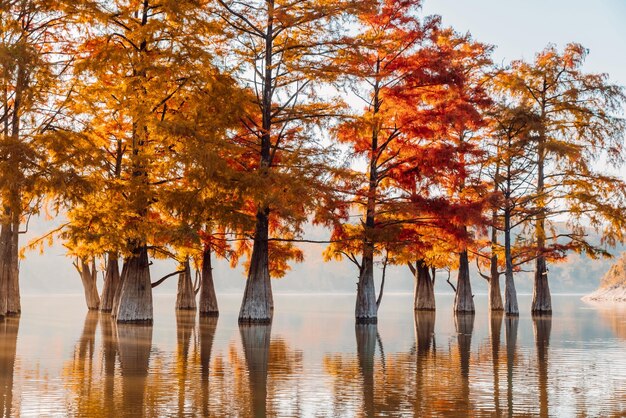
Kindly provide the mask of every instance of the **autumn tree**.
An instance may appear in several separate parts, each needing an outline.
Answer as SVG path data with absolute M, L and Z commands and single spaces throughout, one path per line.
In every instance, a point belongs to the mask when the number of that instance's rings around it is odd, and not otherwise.
M 177 242 L 167 242 L 166 238 L 171 237 L 171 215 L 163 211 L 171 187 L 175 187 L 184 173 L 179 156 L 185 149 L 182 144 L 194 128 L 204 140 L 204 145 L 210 149 L 213 140 L 222 134 L 228 117 L 214 117 L 231 109 L 227 104 L 231 98 L 221 86 L 231 83 L 231 79 L 221 76 L 214 64 L 210 52 L 196 33 L 206 34 L 204 22 L 194 19 L 201 7 L 193 2 L 161 3 L 145 1 L 136 4 L 97 2 L 76 3 L 74 13 L 84 17 L 76 65 L 75 98 L 73 110 L 74 123 L 65 133 L 68 139 L 66 146 L 57 152 L 68 154 L 80 149 L 73 160 L 77 180 L 67 192 L 59 193 L 60 201 L 71 206 L 68 212 L 69 224 L 62 234 L 71 253 L 79 256 L 92 257 L 105 254 L 122 254 L 124 262 L 112 308 L 118 321 L 152 321 L 152 297 L 148 254 L 167 257 L 171 253 L 166 246 Z M 205 125 L 212 117 L 213 122 L 208 129 Z
M 330 59 L 336 51 L 341 33 L 341 18 L 347 14 L 356 2 L 346 1 L 328 2 L 317 0 L 293 1 L 272 0 L 245 2 L 218 0 L 214 11 L 225 24 L 225 38 L 235 45 L 228 50 L 227 61 L 239 70 L 241 83 L 253 96 L 252 104 L 241 120 L 241 127 L 234 140 L 249 150 L 238 160 L 242 174 L 241 185 L 247 200 L 243 210 L 249 214 L 249 220 L 240 226 L 239 233 L 247 240 L 239 242 L 246 252 L 250 252 L 247 281 L 239 317 L 239 322 L 268 322 L 272 319 L 273 303 L 270 276 L 280 276 L 286 272 L 288 259 L 302 260 L 302 252 L 293 245 L 293 240 L 299 237 L 312 209 L 324 205 L 324 196 L 329 187 L 325 184 L 329 154 L 316 130 L 340 109 L 339 103 L 319 94 L 321 83 L 335 76 Z M 253 241 L 251 250 L 247 238 Z
M 538 124 L 533 136 L 533 144 L 536 157 L 536 178 L 533 205 L 536 209 L 534 220 L 534 242 L 536 255 L 532 310 L 536 314 L 550 314 L 552 309 L 548 280 L 547 259 L 562 258 L 568 250 L 584 252 L 593 257 L 607 254 L 604 244 L 611 245 L 623 241 L 624 221 L 624 204 L 626 189 L 623 180 L 598 168 L 598 162 L 605 161 L 616 166 L 623 162 L 623 148 L 624 121 L 620 118 L 624 97 L 622 88 L 611 84 L 606 74 L 585 73 L 582 68 L 588 52 L 581 44 L 567 44 L 561 52 L 552 44 L 536 55 L 533 62 L 513 61 L 508 84 L 512 96 L 523 105 L 531 108 Z M 602 234 L 602 243 L 594 243 L 587 238 L 586 227 L 594 229 Z M 566 225 L 553 224 L 559 216 L 567 218 Z
M 0 1 L 0 81 L 1 85 L 0 114 L 0 201 L 2 208 L 0 215 L 0 315 L 20 313 L 21 307 L 20 303 L 18 258 L 20 225 L 31 215 L 38 212 L 40 202 L 49 176 L 53 170 L 48 153 L 48 133 L 53 130 L 67 102 L 67 85 L 63 83 L 66 78 L 70 57 L 66 54 L 68 41 L 64 35 L 67 21 L 61 2 L 30 0 L 26 1 Z

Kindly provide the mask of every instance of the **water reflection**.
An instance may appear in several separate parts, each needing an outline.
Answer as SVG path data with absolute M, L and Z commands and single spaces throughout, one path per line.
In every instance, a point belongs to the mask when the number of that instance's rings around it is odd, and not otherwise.
M 535 339 L 535 343 L 537 352 L 537 363 L 539 398 L 539 415 L 542 417 L 549 417 L 548 386 L 548 358 L 549 346 L 552 323 L 552 315 L 549 316 L 533 316 L 533 327 Z
M 345 316 L 336 313 L 312 314 L 318 300 L 299 300 L 295 309 L 275 318 L 273 325 L 237 325 L 236 301 L 232 313 L 225 308 L 219 319 L 181 311 L 175 313 L 171 304 L 159 308 L 157 298 L 154 326 L 114 323 L 108 314 L 89 313 L 76 323 L 77 312 L 49 322 L 47 312 L 61 312 L 68 302 L 42 309 L 37 316 L 29 316 L 29 306 L 21 318 L 8 318 L 0 324 L 0 405 L 3 415 L 138 416 L 376 416 L 625 416 L 626 366 L 623 362 L 626 340 L 619 337 L 626 319 L 626 311 L 593 310 L 571 299 L 565 310 L 548 317 L 505 317 L 500 314 L 450 315 L 443 302 L 437 316 L 428 310 L 407 316 L 400 298 L 389 303 L 378 324 L 354 325 L 349 299 Z M 406 308 L 412 309 L 410 296 L 406 297 Z
M 254 417 L 266 417 L 266 411 L 267 390 L 268 370 L 268 363 L 270 344 L 271 324 L 254 324 L 250 325 L 240 325 L 239 328 L 249 380 L 251 399 L 250 407 Z
M 119 354 L 119 360 L 122 379 L 122 404 L 118 412 L 122 412 L 126 416 L 142 416 L 144 412 L 146 392 L 146 386 L 150 361 L 150 356 L 152 341 L 153 325 L 117 323 L 117 347 Z
M 10 316 L 0 320 L 0 416 L 12 416 L 14 411 L 13 406 L 14 372 L 16 358 L 17 338 L 20 320 L 20 316 Z

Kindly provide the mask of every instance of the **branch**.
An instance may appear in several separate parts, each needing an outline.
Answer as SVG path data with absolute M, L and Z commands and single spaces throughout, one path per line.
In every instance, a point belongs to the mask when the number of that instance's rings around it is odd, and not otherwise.
M 161 284 L 163 282 L 168 278 L 178 274 L 183 273 L 187 270 L 184 269 L 183 270 L 179 270 L 166 275 L 157 281 L 151 284 L 151 287 L 154 288 Z

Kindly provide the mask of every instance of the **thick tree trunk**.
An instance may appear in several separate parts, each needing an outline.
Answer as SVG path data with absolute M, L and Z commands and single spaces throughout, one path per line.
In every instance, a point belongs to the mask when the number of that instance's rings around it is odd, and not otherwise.
M 377 328 L 376 324 L 366 323 L 356 323 L 355 329 L 357 348 L 357 356 L 362 380 L 363 400 L 362 411 L 364 412 L 363 416 L 368 417 L 375 417 L 375 409 L 374 392 L 375 388 L 374 377 L 374 359 L 377 336 Z
M 195 310 L 196 308 L 195 292 L 193 287 L 193 283 L 191 277 L 191 269 L 189 259 L 186 259 L 184 263 L 183 262 L 181 267 L 182 272 L 179 275 L 176 304 L 176 309 L 181 310 Z
M 125 416 L 135 416 L 140 417 L 146 415 L 145 406 L 145 392 L 149 366 L 150 355 L 152 344 L 152 325 L 140 324 L 131 324 L 119 323 L 116 327 L 117 329 L 119 360 L 122 378 L 122 390 L 121 392 L 122 410 Z
M 83 259 L 80 259 L 80 265 L 76 264 L 76 267 L 80 275 L 83 286 L 84 293 L 86 304 L 89 310 L 95 310 L 99 309 L 100 303 L 100 298 L 98 294 L 97 283 L 97 269 L 96 271 L 95 261 L 92 262 L 91 269 L 88 262 Z
M 240 324 L 239 328 L 249 378 L 252 404 L 251 406 L 252 412 L 251 416 L 256 417 L 266 417 L 267 381 L 270 343 L 271 335 L 271 324 Z
M 539 414 L 540 417 L 549 417 L 548 373 L 548 361 L 549 343 L 551 331 L 551 326 L 552 320 L 550 316 L 541 318 L 533 317 L 533 325 L 535 337 L 537 357 L 539 400 L 540 409 Z
M 355 311 L 356 323 L 377 323 L 377 309 L 376 298 L 373 274 L 373 249 L 367 244 L 363 255 L 358 284 L 357 285 L 357 297 Z
M 133 251 L 132 255 L 128 262 L 124 276 L 119 304 L 116 315 L 117 322 L 143 322 L 152 323 L 153 317 L 152 289 L 149 268 L 147 249 L 146 245 L 141 245 Z
M 470 280 L 468 255 L 466 251 L 462 251 L 459 256 L 459 267 L 456 293 L 454 303 L 454 312 L 463 313 L 473 313 L 475 310 Z
M 113 308 L 115 295 L 120 284 L 120 277 L 118 257 L 117 253 L 113 252 L 109 252 L 107 258 L 107 263 L 100 307 L 101 312 L 111 312 Z
M 257 213 L 257 220 L 252 254 L 249 271 L 239 316 L 239 323 L 270 323 L 273 315 L 273 300 L 269 270 L 268 238 L 269 234 L 269 210 L 259 210 Z
M 211 249 L 209 245 L 205 245 L 203 253 L 199 302 L 199 312 L 200 316 L 218 316 L 219 312 L 212 273 L 211 254 Z
M 552 313 L 550 289 L 549 288 L 547 273 L 546 261 L 544 256 L 540 255 L 536 260 L 536 266 L 534 280 L 532 304 L 532 315 L 549 315 Z
M 17 415 L 16 410 L 13 410 L 13 400 L 14 372 L 16 356 L 17 338 L 19 327 L 19 317 L 17 318 L 6 318 L 0 321 L 0 416 L 9 417 Z
M 114 319 L 117 315 L 121 298 L 123 285 L 126 276 L 128 271 L 129 262 L 130 258 L 128 257 L 124 259 L 119 283 L 115 291 L 112 308 L 111 314 Z
M 414 307 L 414 311 L 432 311 L 436 310 L 434 288 L 434 284 L 430 274 L 430 270 L 423 260 L 417 260 L 414 270 L 415 270 Z

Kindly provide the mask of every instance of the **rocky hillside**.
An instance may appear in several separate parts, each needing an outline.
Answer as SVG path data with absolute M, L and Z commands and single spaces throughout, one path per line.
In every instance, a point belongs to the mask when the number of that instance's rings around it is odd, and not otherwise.
M 626 302 L 626 252 L 624 252 L 617 261 L 602 278 L 599 288 L 594 292 L 584 297 L 583 299 L 593 301 L 622 301 Z

